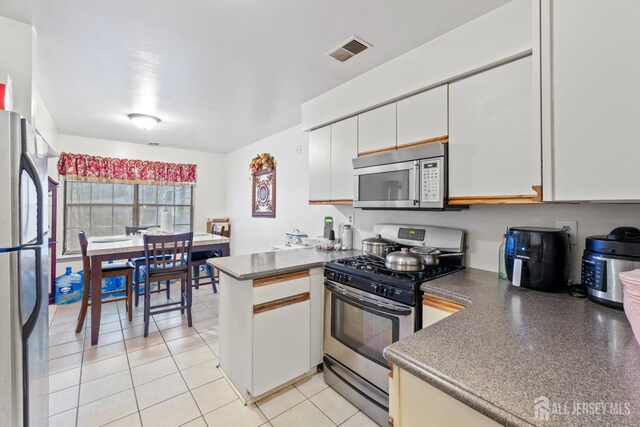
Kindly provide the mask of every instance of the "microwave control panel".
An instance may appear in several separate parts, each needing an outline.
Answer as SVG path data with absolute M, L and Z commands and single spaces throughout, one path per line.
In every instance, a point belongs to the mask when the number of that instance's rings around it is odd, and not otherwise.
M 436 159 L 429 159 L 421 161 L 420 165 L 421 169 L 420 188 L 421 188 L 420 203 L 438 203 L 441 199 L 441 165 L 442 159 L 438 158 Z

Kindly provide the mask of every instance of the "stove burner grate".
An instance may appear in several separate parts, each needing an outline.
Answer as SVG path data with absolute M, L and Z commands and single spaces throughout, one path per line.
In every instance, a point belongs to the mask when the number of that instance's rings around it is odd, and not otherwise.
M 427 267 L 423 270 L 415 272 L 400 272 L 392 270 L 386 267 L 384 260 L 372 256 L 364 255 L 338 260 L 333 262 L 346 266 L 360 270 L 389 277 L 394 279 L 413 282 L 436 277 L 453 271 L 459 269 L 458 267 L 443 265 L 432 267 Z

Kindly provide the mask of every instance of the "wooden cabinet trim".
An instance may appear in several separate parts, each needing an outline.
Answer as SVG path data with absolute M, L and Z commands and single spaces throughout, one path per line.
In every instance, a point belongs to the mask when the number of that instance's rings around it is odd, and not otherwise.
M 337 205 L 335 204 L 348 205 L 353 204 L 353 199 L 338 199 L 334 200 L 309 200 L 309 205 Z
M 450 313 L 454 313 L 459 311 L 465 308 L 463 305 L 453 302 L 436 297 L 424 294 L 422 301 L 423 305 L 449 312 Z
M 259 304 L 253 306 L 253 311 L 254 315 L 286 306 L 310 300 L 310 292 L 303 292 L 305 293 L 298 294 L 284 298 Z
M 309 270 L 301 271 L 262 278 L 253 280 L 253 287 L 258 287 L 287 281 L 307 277 L 311 276 Z
M 536 204 L 543 203 L 542 196 L 542 186 L 536 185 L 531 188 L 537 193 L 534 195 L 511 195 L 489 196 L 461 196 L 449 197 L 448 202 L 451 205 L 491 204 Z
M 359 152 L 358 157 L 380 154 L 388 153 L 400 150 L 412 148 L 420 146 L 441 143 L 449 143 L 448 135 L 444 135 L 419 141 L 398 145 L 393 147 L 389 147 L 381 149 L 368 151 Z
M 449 142 L 448 135 L 439 136 L 427 139 L 408 143 L 398 145 L 397 148 L 400 149 L 405 149 L 432 144 L 447 143 Z

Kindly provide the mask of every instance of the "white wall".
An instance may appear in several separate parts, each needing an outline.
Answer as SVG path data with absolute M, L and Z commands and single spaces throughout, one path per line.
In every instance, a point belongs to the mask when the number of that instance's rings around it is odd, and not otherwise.
M 23 23 L 2 17 L 0 17 L 0 82 L 6 82 L 7 73 L 11 75 L 13 82 L 14 105 L 13 110 L 32 121 L 33 95 L 33 75 L 36 37 L 31 26 Z
M 227 154 L 225 161 L 226 167 L 226 210 L 231 222 L 231 251 L 233 255 L 251 253 L 270 250 L 272 240 L 284 240 L 285 232 L 298 228 L 313 238 L 323 232 L 323 218 L 328 215 L 334 216 L 334 228 L 338 230 L 337 224 L 347 221 L 344 213 L 348 214 L 353 208 L 347 207 L 338 208 L 331 206 L 308 206 L 308 133 L 303 132 L 298 125 Z M 252 218 L 251 213 L 252 182 L 249 167 L 250 160 L 258 153 L 268 152 L 275 157 L 277 163 L 276 170 L 276 218 Z M 298 146 L 302 152 L 297 152 Z
M 163 147 L 159 147 L 116 141 L 66 135 L 60 135 L 57 148 L 59 152 L 85 153 L 100 156 L 105 156 L 182 163 L 195 163 L 197 167 L 197 181 L 194 191 L 194 213 L 193 218 L 195 231 L 206 231 L 206 218 L 213 216 L 219 216 L 225 213 L 224 201 L 225 181 L 224 155 L 214 153 Z M 58 233 L 59 249 L 62 250 L 63 225 L 64 185 L 61 184 L 58 194 Z M 58 178 L 56 165 L 58 159 L 51 159 L 49 166 L 49 175 L 55 179 Z M 64 271 L 63 267 L 69 263 L 64 260 L 58 264 L 58 274 Z
M 345 215 L 353 214 L 356 231 L 354 242 L 358 248 L 360 239 L 372 235 L 373 224 L 384 222 L 429 225 L 459 228 L 467 231 L 468 266 L 497 272 L 499 246 L 507 226 L 529 225 L 554 227 L 557 219 L 578 219 L 578 245 L 572 247 L 573 271 L 572 276 L 575 281 L 580 281 L 580 258 L 584 249 L 584 241 L 587 236 L 595 234 L 606 234 L 614 228 L 626 225 L 640 227 L 640 204 L 569 204 L 472 206 L 469 210 L 456 212 L 368 211 L 348 207 L 308 206 L 308 134 L 301 131 L 301 126 L 296 126 L 228 154 L 226 158 L 226 172 L 227 176 L 226 199 L 227 214 L 232 221 L 232 254 L 243 254 L 269 250 L 271 240 L 283 239 L 285 231 L 298 228 L 313 236 L 322 232 L 322 220 L 325 215 L 333 215 L 337 224 L 345 221 Z M 269 152 L 277 159 L 277 198 L 276 219 L 251 218 L 251 183 L 248 167 L 250 159 L 258 153 Z M 302 146 L 301 154 L 296 153 L 297 146 Z

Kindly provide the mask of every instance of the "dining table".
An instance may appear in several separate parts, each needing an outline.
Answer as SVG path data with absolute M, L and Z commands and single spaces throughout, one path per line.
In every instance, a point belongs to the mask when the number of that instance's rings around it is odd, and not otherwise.
M 111 261 L 128 260 L 145 256 L 143 235 L 138 234 L 134 235 L 124 235 L 92 237 L 88 239 L 87 255 L 90 259 L 91 271 L 91 297 L 93 301 L 100 301 L 102 292 L 102 263 Z M 195 232 L 193 238 L 192 253 L 221 251 L 223 257 L 229 255 L 230 239 L 224 236 Z M 92 304 L 91 309 L 91 345 L 97 345 L 99 336 L 101 313 L 101 304 Z

